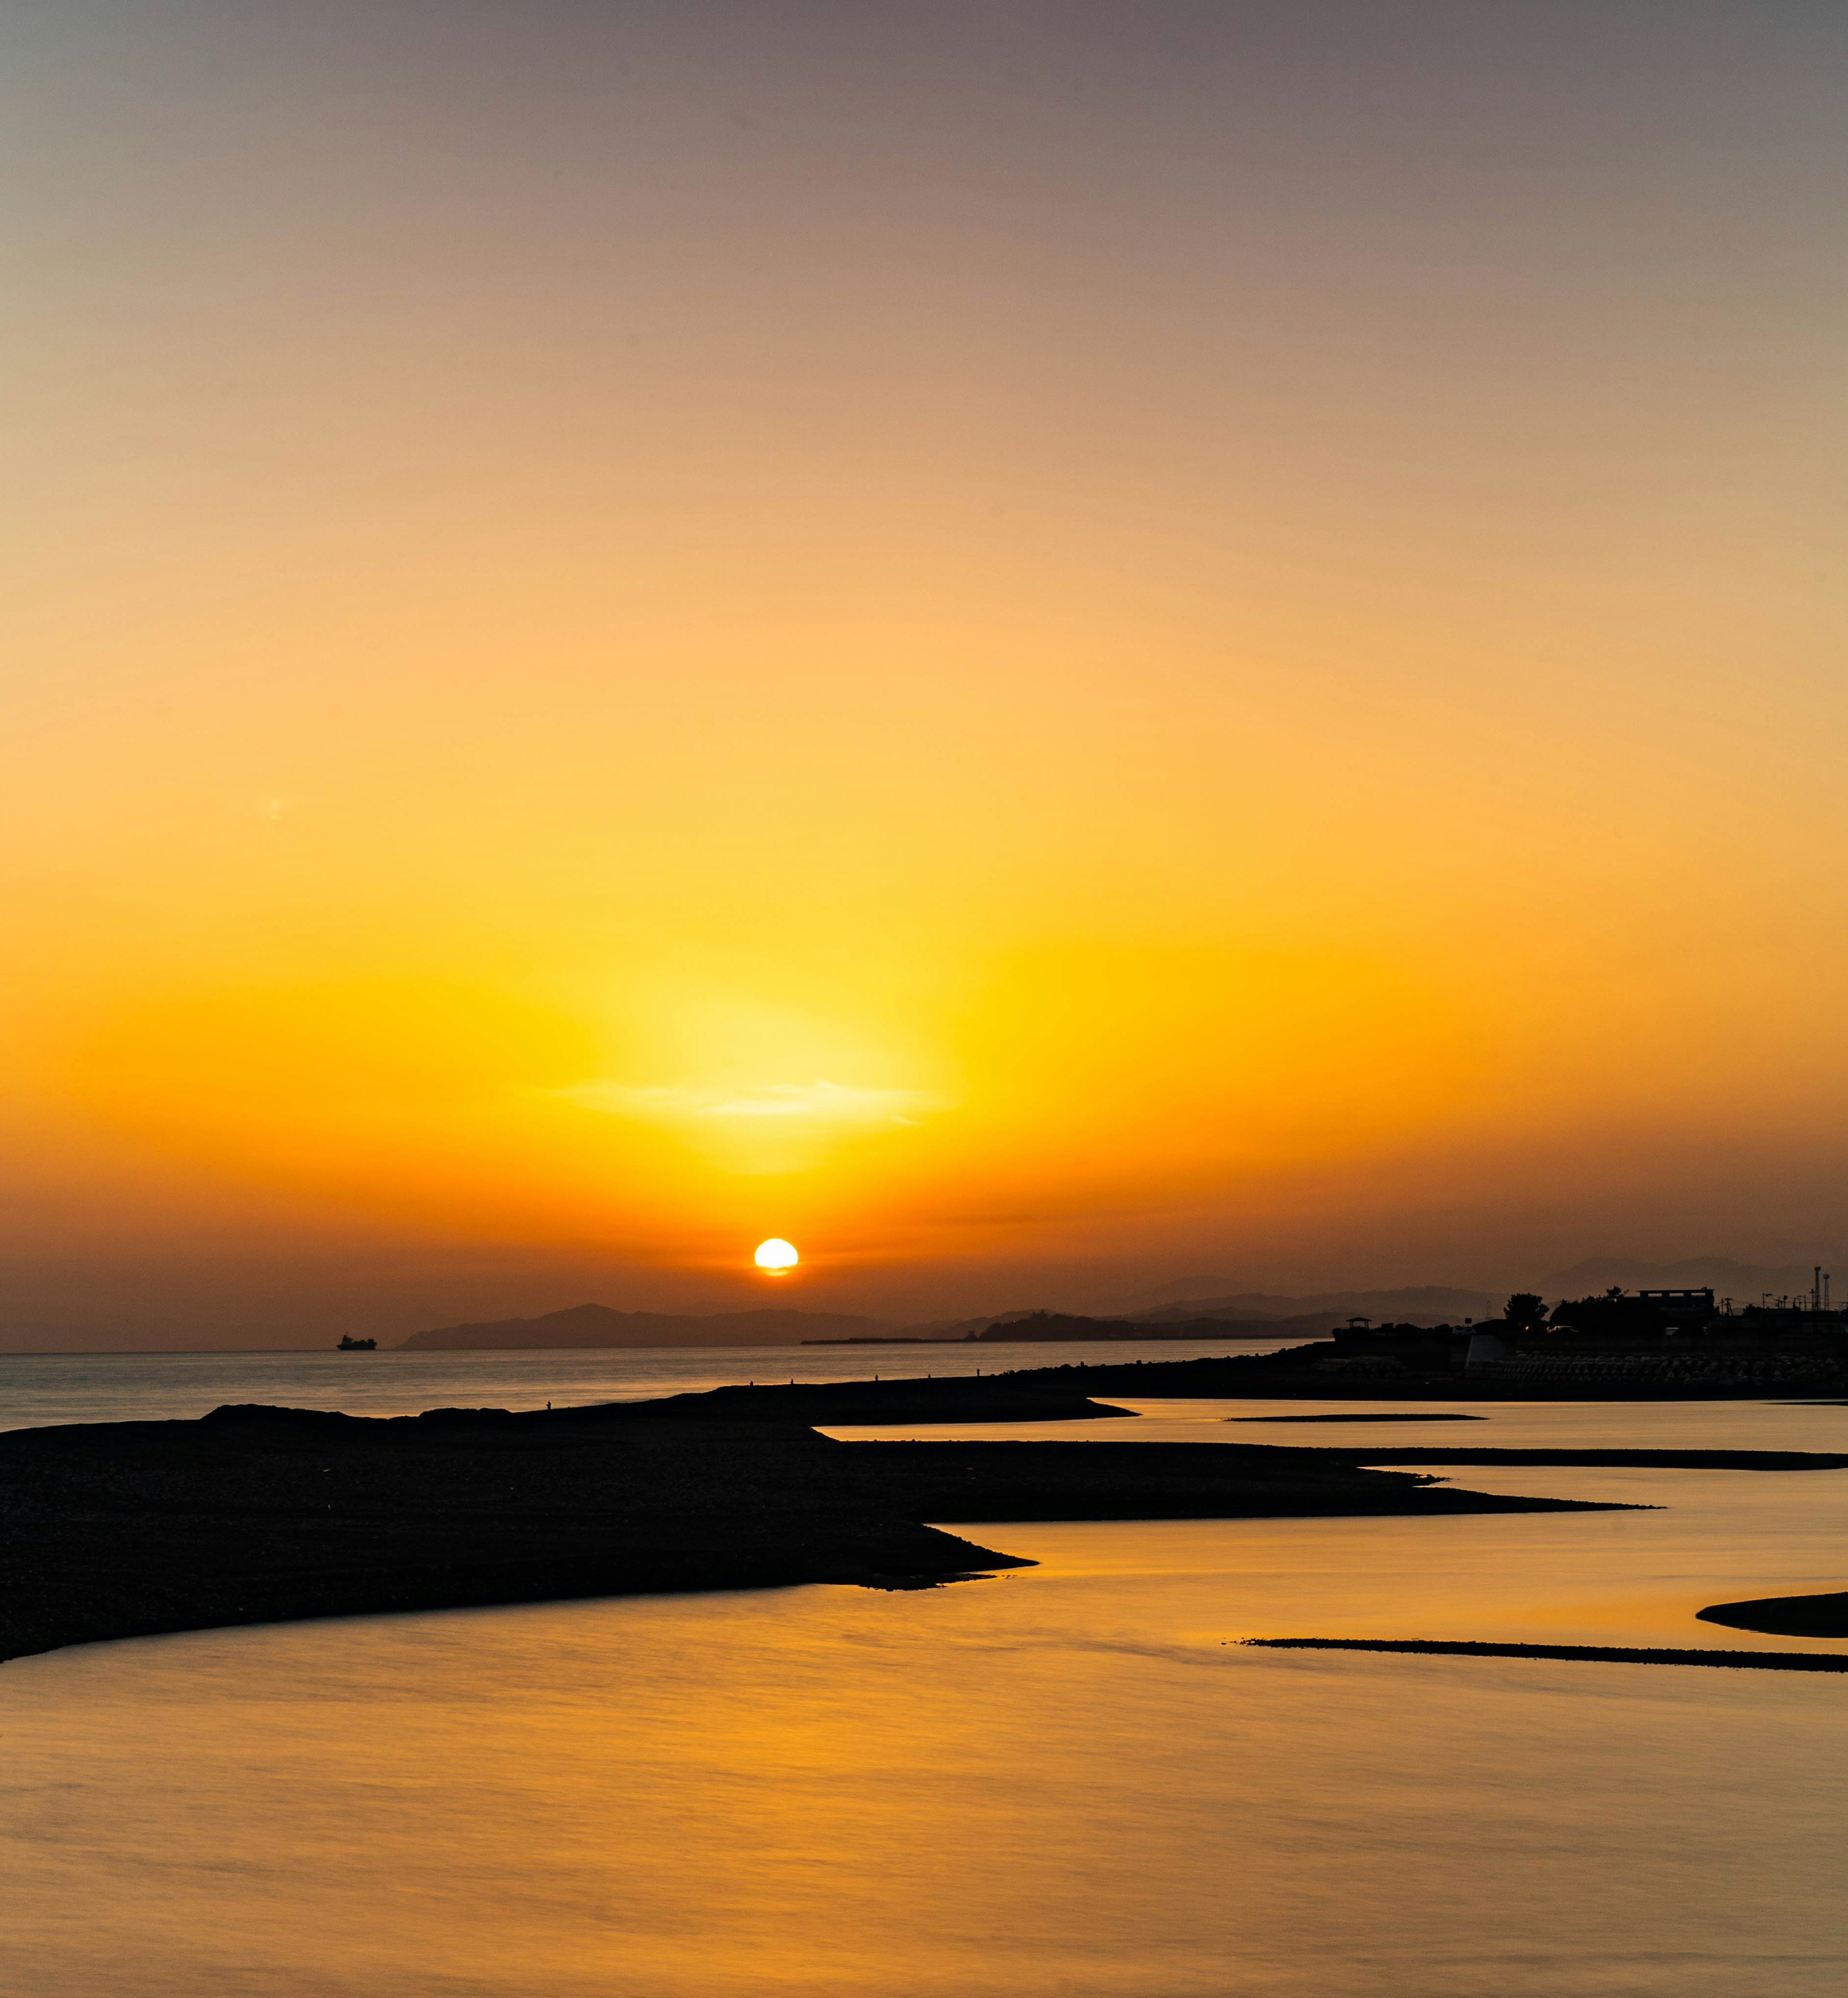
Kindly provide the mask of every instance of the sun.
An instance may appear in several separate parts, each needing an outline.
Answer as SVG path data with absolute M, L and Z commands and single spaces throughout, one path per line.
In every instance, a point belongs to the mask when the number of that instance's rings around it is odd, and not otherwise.
M 754 1252 L 754 1261 L 759 1268 L 771 1274 L 781 1274 L 794 1267 L 799 1260 L 797 1250 L 790 1243 L 779 1238 L 772 1238 L 761 1243 Z

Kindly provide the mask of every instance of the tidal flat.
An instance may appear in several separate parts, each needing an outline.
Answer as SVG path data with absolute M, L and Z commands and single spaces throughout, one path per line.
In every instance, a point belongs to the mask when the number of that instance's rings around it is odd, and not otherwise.
M 931 1521 L 1410 1515 L 1582 1509 L 1605 1502 L 1473 1492 L 1418 1474 L 1369 1467 L 1351 1450 L 1228 1442 L 840 1441 L 783 1416 L 791 1410 L 933 1423 L 953 1419 L 1120 1432 L 1140 1422 L 1130 1412 L 984 1381 L 739 1391 L 557 1411 L 445 1410 L 395 1419 L 235 1405 L 195 1422 L 68 1426 L 0 1435 L 0 1488 L 7 1524 L 0 1598 L 0 1658 L 122 1637 L 234 1624 L 573 1598 L 825 1582 L 902 1588 L 1024 1564 L 1029 1558 L 947 1533 Z

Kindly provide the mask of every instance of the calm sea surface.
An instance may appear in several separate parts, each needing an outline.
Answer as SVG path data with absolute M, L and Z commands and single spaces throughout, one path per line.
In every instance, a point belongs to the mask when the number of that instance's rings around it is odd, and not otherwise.
M 1692 1612 L 1737 1595 L 1848 1586 L 1848 1475 L 1457 1470 L 1477 1488 L 1632 1499 L 1654 1512 L 1434 1519 L 972 1525 L 956 1530 L 1043 1565 L 923 1594 L 822 1588 L 362 1619 L 97 1645 L 1 1666 L 0 1985 L 12 1998 L 732 1998 L 754 1993 L 896 1994 L 896 1998 L 1836 1998 L 1848 1976 L 1848 1678 L 1614 1665 L 1251 1652 L 1227 1641 L 1252 1633 L 1386 1635 L 1843 1650 L 1715 1630 Z M 1472 1424 L 1227 1426 L 1260 1405 L 1139 1402 L 1143 1421 L 1021 1431 L 1152 1439 L 1842 1448 L 1848 1409 L 1769 1404 L 1509 1405 Z M 624 1387 L 594 1373 L 636 1355 L 454 1356 L 518 1369 L 562 1360 L 551 1398 Z M 718 1377 L 775 1378 L 756 1353 L 671 1356 Z M 506 1388 L 456 1398 L 531 1402 L 521 1372 Z
M 448 1405 L 528 1407 L 697 1391 L 737 1381 L 825 1381 L 925 1374 L 957 1375 L 1064 1364 L 1189 1359 L 1208 1354 L 1269 1350 L 1279 1342 L 1229 1342 L 1219 1340 L 1003 1345 L 950 1341 L 924 1346 L 787 1346 L 477 1352 L 338 1352 L 328 1350 L 168 1354 L 0 1354 L 0 1429 L 56 1423 L 196 1418 L 224 1402 L 261 1402 L 383 1416 Z

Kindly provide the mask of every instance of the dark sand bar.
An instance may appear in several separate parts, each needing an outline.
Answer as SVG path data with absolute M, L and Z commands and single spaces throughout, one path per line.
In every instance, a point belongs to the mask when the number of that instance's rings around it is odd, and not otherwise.
M 1228 1422 L 1243 1423 L 1330 1424 L 1385 1422 L 1476 1422 L 1489 1419 L 1483 1416 L 1454 1412 L 1407 1412 L 1365 1411 L 1305 1414 L 1282 1414 L 1226 1418 Z
M 1697 1613 L 1701 1621 L 1768 1634 L 1831 1639 L 1848 1638 L 1848 1592 L 1829 1592 L 1749 1600 L 1712 1606 Z
M 1668 1665 L 1816 1672 L 1848 1672 L 1848 1657 L 1806 1653 L 1720 1651 L 1690 1648 L 1639 1647 L 1413 1640 L 1275 1637 L 1237 1640 L 1244 1647 L 1271 1649 L 1352 1651 L 1425 1655 Z
M 964 1541 L 926 1521 L 1399 1516 L 1593 1509 L 1561 1501 L 1477 1494 L 1358 1463 L 1353 1452 L 1238 1443 L 832 1441 L 797 1421 L 752 1418 L 830 1390 L 749 1389 L 559 1412 L 445 1411 L 388 1420 L 256 1407 L 226 1407 L 199 1421 L 47 1427 L 0 1433 L 0 1658 L 120 1637 L 295 1619 L 620 1595 L 830 1581 L 905 1587 L 1030 1562 Z M 990 1391 L 978 1381 L 953 1384 L 974 1402 Z
M 1127 1412 L 1092 1403 L 1058 1378 L 1016 1376 L 756 1387 L 554 1411 L 449 1409 L 385 1419 L 256 1406 L 221 1408 L 199 1421 L 42 1427 L 0 1433 L 0 1658 L 106 1638 L 292 1619 L 632 1594 L 836 1581 L 890 1588 L 926 1585 L 1031 1561 L 974 1544 L 928 1523 L 1435 1515 L 1625 1509 L 1472 1492 L 1386 1465 L 1424 1464 L 1801 1471 L 1848 1467 L 1848 1456 L 1760 1451 L 1507 1450 L 1140 1442 Z M 1102 1418 L 1099 1441 L 836 1441 L 812 1425 L 1072 1419 Z
M 973 1377 L 957 1375 L 823 1383 L 752 1384 L 672 1395 L 656 1400 L 602 1405 L 600 1413 L 639 1420 L 740 1420 L 812 1426 L 991 1422 L 1000 1422 L 1135 1418 L 1135 1412 L 1096 1402 L 1082 1388 L 1043 1374 L 1000 1374 Z

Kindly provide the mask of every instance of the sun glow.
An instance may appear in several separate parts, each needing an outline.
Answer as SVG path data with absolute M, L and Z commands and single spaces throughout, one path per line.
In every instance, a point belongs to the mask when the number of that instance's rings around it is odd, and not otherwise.
M 794 1267 L 799 1260 L 797 1250 L 790 1243 L 778 1238 L 773 1238 L 760 1243 L 754 1253 L 754 1261 L 759 1268 L 771 1274 L 781 1274 Z
M 0 741 L 6 1062 L 0 1066 L 0 1346 L 54 1326 L 346 1326 L 351 1298 L 434 1327 L 595 1298 L 636 1308 L 739 1296 L 920 1322 L 1081 1295 L 1124 1300 L 1177 1273 L 1215 1273 L 1196 1295 L 1545 1273 L 1595 1246 L 1652 1255 L 1838 1236 L 1836 1105 L 1848 1092 L 1848 829 L 1836 808 L 1839 593 L 1815 501 L 1838 475 L 1819 407 L 1835 384 L 1807 289 L 1836 232 L 1829 169 L 1805 165 L 1770 233 L 1750 201 L 1707 199 L 1741 157 L 1848 159 L 1799 33 L 1754 43 L 1749 88 L 1668 9 L 1579 9 L 1601 62 L 1610 16 L 1677 22 L 1628 85 L 1556 107 L 1488 9 L 1479 46 L 1380 65 L 1355 26 L 1364 114 L 1234 6 L 1185 10 L 1199 63 L 1123 52 L 1122 9 L 1043 9 L 1056 92 L 984 87 L 992 9 L 857 9 L 853 50 L 711 29 L 766 9 L 697 9 L 498 10 L 519 92 L 491 88 L 504 36 L 420 30 L 414 91 L 393 84 L 403 9 L 342 8 L 306 51 L 283 9 L 105 7 L 82 61 L 48 31 L 9 41 L 8 84 L 54 111 L 0 121 L 0 185 L 40 176 L 28 230 L 61 245 L 5 354 L 35 389 L 7 439 L 32 472 L 0 487 L 0 531 L 22 550 Z M 824 1249 L 739 1268 L 739 1243 L 773 1215 Z M 1669 111 L 1702 74 L 1723 130 Z M 416 254 L 379 216 L 379 190 L 416 209 Z M 1427 276 L 1454 252 L 1455 307 L 1433 316 Z

